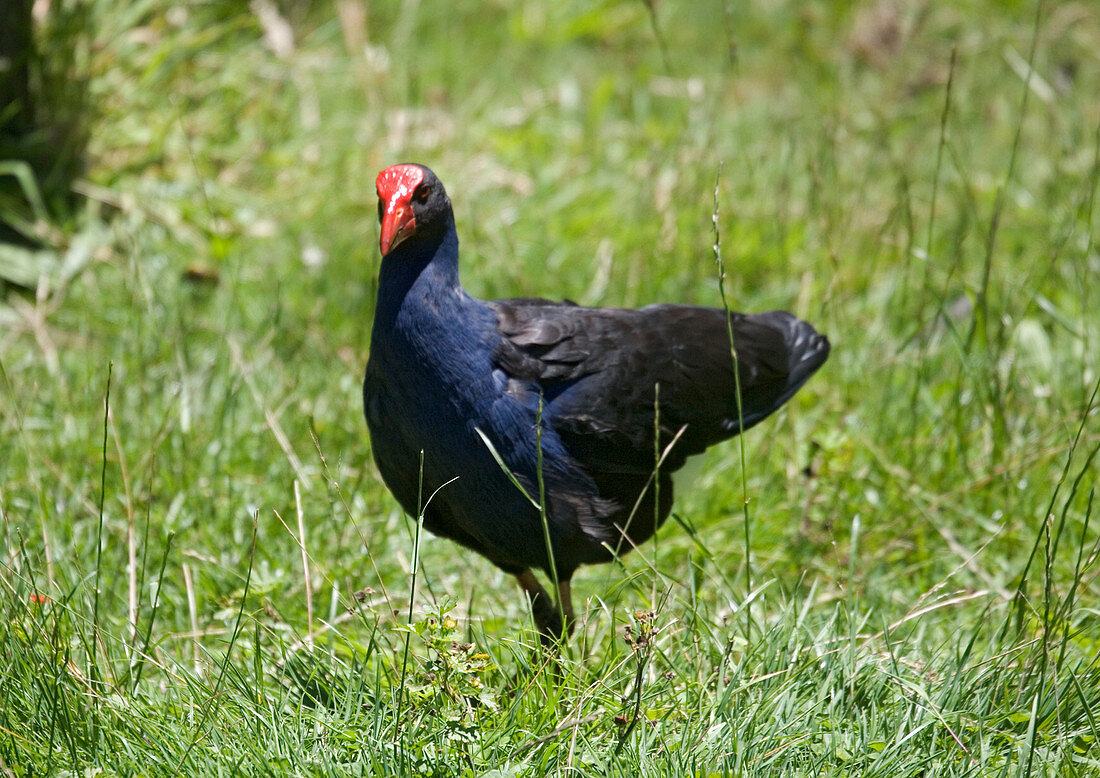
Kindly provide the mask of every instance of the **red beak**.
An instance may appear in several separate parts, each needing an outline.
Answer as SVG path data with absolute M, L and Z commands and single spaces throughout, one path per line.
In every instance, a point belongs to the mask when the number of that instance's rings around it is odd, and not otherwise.
M 385 256 L 403 241 L 415 232 L 416 226 L 413 210 L 408 199 L 402 201 L 395 195 L 387 205 L 381 222 L 380 243 L 381 255 Z
M 410 164 L 402 164 L 389 167 L 379 173 L 376 182 L 377 192 L 383 208 L 381 215 L 380 250 L 383 257 L 416 231 L 416 226 L 412 203 L 412 194 L 424 178 L 424 169 L 419 166 Z

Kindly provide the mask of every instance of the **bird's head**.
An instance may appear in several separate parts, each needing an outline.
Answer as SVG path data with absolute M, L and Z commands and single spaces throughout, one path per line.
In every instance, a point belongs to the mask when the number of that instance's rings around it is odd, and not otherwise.
M 381 171 L 376 180 L 380 228 L 380 248 L 383 258 L 400 244 L 415 236 L 419 240 L 441 238 L 451 217 L 451 204 L 440 181 L 430 169 L 416 164 L 398 164 Z

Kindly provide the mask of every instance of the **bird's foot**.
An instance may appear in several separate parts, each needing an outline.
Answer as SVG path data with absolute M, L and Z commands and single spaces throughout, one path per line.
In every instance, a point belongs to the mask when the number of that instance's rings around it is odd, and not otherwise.
M 560 644 L 563 638 L 572 633 L 574 620 L 570 592 L 569 581 L 559 582 L 558 588 L 560 605 L 554 601 L 537 580 L 529 568 L 516 576 L 529 600 L 534 621 L 539 633 L 541 644 L 546 648 L 550 649 Z M 563 624 L 563 614 L 566 618 Z

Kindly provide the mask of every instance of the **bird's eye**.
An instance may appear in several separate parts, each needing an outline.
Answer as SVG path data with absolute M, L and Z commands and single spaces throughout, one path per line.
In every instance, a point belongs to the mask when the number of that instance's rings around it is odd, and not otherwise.
M 429 197 L 432 190 L 430 186 L 420 186 L 414 193 L 414 199 L 420 203 L 425 203 Z

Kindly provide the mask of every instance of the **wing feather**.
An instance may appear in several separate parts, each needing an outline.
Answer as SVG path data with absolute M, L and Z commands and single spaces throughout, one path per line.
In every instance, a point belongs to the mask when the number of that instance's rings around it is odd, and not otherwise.
M 639 309 L 589 308 L 534 298 L 493 301 L 501 337 L 495 360 L 513 378 L 535 384 L 543 392 L 547 422 L 559 433 L 571 454 L 600 482 L 600 474 L 649 473 L 654 467 L 655 429 L 661 449 L 682 433 L 662 466 L 668 473 L 680 467 L 689 456 L 755 425 L 786 402 L 827 358 L 830 343 L 808 324 L 783 311 L 730 315 L 740 381 L 742 403 L 740 416 L 725 313 L 718 309 L 679 305 L 654 305 Z

